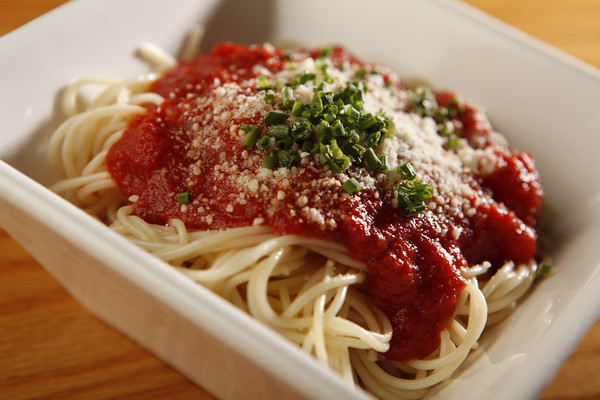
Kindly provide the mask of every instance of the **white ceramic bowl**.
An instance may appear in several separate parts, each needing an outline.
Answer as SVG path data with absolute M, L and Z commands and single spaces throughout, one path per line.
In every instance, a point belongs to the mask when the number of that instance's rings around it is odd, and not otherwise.
M 80 0 L 59 8 L 0 39 L 0 158 L 0 225 L 17 239 L 89 310 L 172 365 L 194 381 L 221 398 L 324 398 L 365 399 L 369 396 L 347 384 L 292 345 L 202 287 L 196 285 L 46 189 L 54 177 L 43 154 L 46 140 L 58 123 L 53 103 L 62 87 L 76 77 L 93 74 L 127 77 L 146 70 L 146 66 L 133 55 L 140 42 L 150 41 L 175 55 L 187 30 L 199 22 L 207 27 L 206 47 L 222 40 L 280 43 L 293 40 L 309 46 L 343 44 L 362 59 L 390 64 L 403 76 L 424 78 L 436 87 L 452 89 L 486 106 L 493 124 L 519 148 L 532 151 L 542 175 L 552 216 L 549 229 L 554 238 L 551 254 L 556 268 L 552 277 L 541 282 L 511 317 L 484 335 L 481 350 L 474 353 L 456 376 L 429 395 L 437 399 L 524 399 L 536 397 L 600 313 L 600 252 L 596 249 L 600 238 L 600 200 L 598 115 L 600 111 L 600 72 L 461 4 L 449 1 L 372 0 L 367 7 L 359 0 L 302 1 L 184 0 Z

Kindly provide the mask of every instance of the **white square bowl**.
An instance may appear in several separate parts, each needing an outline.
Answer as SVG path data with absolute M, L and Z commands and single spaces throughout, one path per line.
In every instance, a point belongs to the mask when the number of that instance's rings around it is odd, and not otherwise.
M 258 43 L 300 42 L 309 47 L 340 43 L 364 60 L 383 62 L 395 68 L 402 76 L 424 78 L 435 87 L 454 90 L 486 107 L 493 125 L 521 149 L 533 152 L 545 186 L 553 245 L 550 252 L 556 269 L 552 277 L 541 282 L 509 319 L 484 334 L 481 349 L 473 353 L 459 373 L 428 396 L 437 399 L 526 399 L 536 397 L 600 313 L 600 253 L 596 244 L 600 241 L 600 161 L 595 152 L 600 148 L 600 72 L 512 29 L 460 3 L 449 1 L 373 0 L 368 5 L 358 0 L 303 1 L 183 0 L 78 0 L 59 8 L 0 39 L 0 201 L 0 225 L 38 259 L 86 308 L 139 343 L 220 398 L 257 398 L 366 399 L 370 396 L 346 383 L 291 344 L 207 290 L 189 281 L 164 263 L 131 244 L 44 187 L 56 179 L 45 158 L 45 143 L 58 122 L 54 104 L 58 91 L 74 78 L 92 74 L 127 77 L 146 70 L 146 66 L 133 55 L 139 43 L 149 41 L 175 55 L 187 30 L 200 22 L 208 28 L 204 46 L 224 40 Z

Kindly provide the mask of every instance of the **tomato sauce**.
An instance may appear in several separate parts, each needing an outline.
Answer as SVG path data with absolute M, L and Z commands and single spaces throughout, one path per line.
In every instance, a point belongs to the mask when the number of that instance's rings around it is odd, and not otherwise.
M 460 272 L 470 264 L 489 260 L 496 269 L 506 261 L 528 262 L 536 253 L 536 234 L 533 227 L 538 217 L 543 191 L 531 157 L 490 141 L 490 128 L 473 107 L 462 108 L 454 118 L 460 136 L 479 148 L 491 147 L 500 161 L 491 173 L 469 173 L 471 193 L 466 197 L 473 214 L 428 212 L 412 217 L 404 217 L 402 208 L 395 205 L 383 188 L 363 190 L 353 195 L 347 195 L 319 163 L 306 162 L 289 171 L 275 171 L 272 179 L 255 183 L 253 179 L 240 180 L 261 169 L 262 154 L 243 147 L 234 127 L 244 124 L 263 124 L 264 109 L 238 114 L 230 104 L 228 114 L 218 113 L 222 104 L 233 101 L 226 96 L 215 99 L 213 94 L 236 85 L 237 93 L 263 98 L 251 81 L 266 70 L 275 73 L 285 68 L 289 58 L 284 52 L 265 46 L 248 47 L 226 43 L 215 48 L 210 54 L 182 62 L 154 83 L 151 89 L 167 99 L 158 107 L 149 105 L 147 113 L 134 117 L 121 139 L 110 150 L 106 158 L 109 171 L 126 197 L 136 195 L 133 204 L 136 215 L 151 223 L 166 224 L 172 218 L 181 218 L 189 229 L 223 229 L 261 223 L 272 226 L 278 234 L 297 234 L 342 242 L 353 257 L 368 264 L 369 278 L 365 288 L 370 299 L 389 316 L 394 329 L 391 347 L 385 356 L 396 361 L 426 357 L 438 347 L 440 334 L 455 312 L 457 297 L 465 284 Z M 194 132 L 208 119 L 207 115 L 218 115 L 208 123 L 210 136 L 200 152 L 191 144 L 199 140 Z M 334 49 L 330 56 L 335 65 L 359 62 L 341 49 Z M 175 195 L 188 191 L 193 202 L 179 205 Z M 444 106 L 453 95 L 439 92 L 437 101 Z M 392 72 L 385 72 L 386 83 L 396 80 Z M 325 218 L 310 218 L 320 208 Z M 461 234 L 451 234 L 439 227 L 450 227 Z M 243 181 L 249 189 L 241 189 Z

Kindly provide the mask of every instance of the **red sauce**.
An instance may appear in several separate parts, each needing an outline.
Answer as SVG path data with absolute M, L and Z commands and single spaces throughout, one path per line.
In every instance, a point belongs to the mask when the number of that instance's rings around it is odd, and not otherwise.
M 239 137 L 232 133 L 231 127 L 245 124 L 261 124 L 261 113 L 235 114 L 225 120 L 211 119 L 210 131 L 216 135 L 214 145 L 205 146 L 200 154 L 190 151 L 198 121 L 218 108 L 219 102 L 207 102 L 198 110 L 195 102 L 211 95 L 217 87 L 236 82 L 243 93 L 253 93 L 255 88 L 248 85 L 247 80 L 259 74 L 252 67 L 258 64 L 274 73 L 283 69 L 287 60 L 283 52 L 266 48 L 223 44 L 207 55 L 181 63 L 154 84 L 151 89 L 168 99 L 159 107 L 149 106 L 146 114 L 134 118 L 121 140 L 110 149 L 106 159 L 110 173 L 126 196 L 137 195 L 139 199 L 133 203 L 136 214 L 151 223 L 165 224 L 172 218 L 181 218 L 189 229 L 219 229 L 251 225 L 259 219 L 280 234 L 292 233 L 342 242 L 353 257 L 367 263 L 370 279 L 365 288 L 371 301 L 383 309 L 392 321 L 394 332 L 391 348 L 386 354 L 389 359 L 402 360 L 426 357 L 439 346 L 439 333 L 453 316 L 458 294 L 466 284 L 460 273 L 468 264 L 489 260 L 497 267 L 507 260 L 526 263 L 534 256 L 536 249 L 536 233 L 532 227 L 539 214 L 542 189 L 530 155 L 499 146 L 489 139 L 490 127 L 470 105 L 456 116 L 455 123 L 461 127 L 460 135 L 479 147 L 493 146 L 503 162 L 490 174 L 472 177 L 473 193 L 469 200 L 478 213 L 471 217 L 460 214 L 428 213 L 408 218 L 403 216 L 403 209 L 394 206 L 385 193 L 370 189 L 352 196 L 346 195 L 338 185 L 327 185 L 327 180 L 320 181 L 317 189 L 313 183 L 323 174 L 323 168 L 311 162 L 297 167 L 287 183 L 281 180 L 263 183 L 262 197 L 259 189 L 245 192 L 229 178 L 232 171 L 240 176 L 260 168 L 262 158 L 242 147 Z M 305 194 L 311 206 L 327 208 L 325 224 L 308 217 L 299 193 Z M 345 62 L 365 66 L 340 49 L 334 49 L 330 56 L 338 66 Z M 196 202 L 182 207 L 176 200 L 176 194 L 187 190 Z M 443 226 L 459 228 L 462 233 L 458 238 L 439 228 Z M 439 93 L 438 102 L 443 105 L 453 95 Z M 383 77 L 387 83 L 398 79 L 390 71 Z M 229 167 L 225 176 L 220 168 L 225 163 Z M 484 190 L 493 192 L 492 199 L 484 195 Z

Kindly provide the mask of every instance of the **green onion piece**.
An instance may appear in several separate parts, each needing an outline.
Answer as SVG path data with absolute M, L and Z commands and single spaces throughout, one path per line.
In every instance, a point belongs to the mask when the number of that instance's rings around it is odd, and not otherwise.
M 291 83 L 291 86 L 295 87 L 295 86 L 304 84 L 312 80 L 314 81 L 316 79 L 316 75 L 317 74 L 306 71 L 303 72 L 298 74 L 294 77 L 294 78 Z
M 328 142 L 330 141 L 332 136 L 331 133 L 331 129 L 330 125 L 326 120 L 322 120 L 318 125 L 317 127 L 317 131 L 319 136 L 320 142 Z
M 255 124 L 252 125 L 242 124 L 240 130 L 247 132 L 242 144 L 245 148 L 250 149 L 255 145 L 257 139 L 260 132 L 260 126 Z
M 454 125 L 451 120 L 445 120 L 438 125 L 438 133 L 443 136 L 448 136 L 454 133 L 455 130 Z
M 388 168 L 387 161 L 387 157 L 384 155 L 380 155 L 378 158 L 380 162 L 380 164 L 379 169 L 384 171 L 389 169 Z
M 448 118 L 449 112 L 448 114 L 448 109 L 444 107 L 439 107 L 432 110 L 431 115 L 434 120 L 439 123 L 446 121 Z
M 342 184 L 342 189 L 346 191 L 347 193 L 351 195 L 357 193 L 364 188 L 363 187 L 355 178 L 351 178 Z
M 397 199 L 399 204 L 405 207 L 404 215 L 408 217 L 417 215 L 426 210 L 425 200 L 432 198 L 433 192 L 431 185 L 427 184 L 422 184 L 420 180 L 407 180 L 400 186 L 396 188 L 398 194 Z
M 552 267 L 550 264 L 542 263 L 543 264 L 539 264 L 536 270 L 536 275 L 539 276 L 548 276 L 550 275 L 552 271 Z
M 270 136 L 278 140 L 284 140 L 289 137 L 290 130 L 290 126 L 288 125 L 280 124 L 278 125 L 273 125 L 269 126 L 268 131 Z
M 434 93 L 428 88 L 423 87 L 419 87 L 409 94 L 408 100 L 411 104 L 414 110 L 419 114 L 429 116 L 438 107 L 436 99 Z
M 276 148 L 280 150 L 287 150 L 293 145 L 294 141 L 289 135 L 281 139 L 276 141 Z
M 322 92 L 316 92 L 313 94 L 313 98 L 310 105 L 312 109 L 319 112 L 323 111 L 323 103 L 321 95 L 322 95 Z
M 332 47 L 324 47 L 320 52 L 317 58 L 323 58 L 325 57 L 332 51 Z
M 426 205 L 422 203 L 420 204 L 414 205 L 411 209 L 407 208 L 404 213 L 405 217 L 410 217 L 415 216 L 425 211 L 426 209 Z
M 274 103 L 275 97 L 273 93 L 265 93 L 264 95 L 264 99 L 266 103 L 272 104 Z
M 464 107 L 462 103 L 459 99 L 455 98 L 452 98 L 447 101 L 446 106 L 448 110 L 448 116 L 449 118 L 453 118 L 464 111 Z
M 187 191 L 183 191 L 185 192 L 178 193 L 176 196 L 176 197 L 178 204 L 186 204 L 190 203 L 191 199 L 190 193 Z
M 350 155 L 355 159 L 360 160 L 365 150 L 366 149 L 362 146 L 356 143 L 346 143 L 343 147 L 343 149 L 346 153 Z
M 289 118 L 288 114 L 283 113 L 275 111 L 269 111 L 265 117 L 263 118 L 263 122 L 270 124 L 282 124 Z
M 381 136 L 380 132 L 372 132 L 367 138 L 367 146 L 370 147 L 375 147 L 379 144 L 381 137 Z
M 309 139 L 310 135 L 312 131 L 312 126 L 310 122 L 306 118 L 300 117 L 295 120 L 291 125 L 291 135 L 296 142 L 302 142 Z
M 363 66 L 356 71 L 355 76 L 356 79 L 362 80 L 366 77 L 367 73 L 367 71 Z
M 312 144 L 311 140 L 303 140 L 301 148 L 302 152 L 307 153 L 311 152 L 311 148 Z
M 416 176 L 416 172 L 410 163 L 406 162 L 397 167 L 397 171 L 402 179 L 409 180 L 414 180 Z
M 369 147 L 365 151 L 363 156 L 365 161 L 371 170 L 376 171 L 382 169 L 383 169 L 384 166 L 379 158 L 375 153 L 373 149 Z
M 258 84 L 257 91 L 264 90 L 272 89 L 273 87 L 274 86 L 270 84 L 268 80 L 265 76 L 259 76 L 258 79 Z
M 282 100 L 281 107 L 285 109 L 290 108 L 295 104 L 295 101 L 293 91 L 291 87 L 287 86 L 282 89 L 281 94 Z
M 359 120 L 361 116 L 361 115 L 360 111 L 355 108 L 351 106 L 346 111 L 345 116 L 346 114 L 346 120 L 348 124 L 356 124 Z
M 271 152 L 264 155 L 262 167 L 268 169 L 273 170 L 275 167 L 277 163 L 277 156 L 273 153 L 275 152 Z
M 293 149 L 287 150 L 279 150 L 277 153 L 277 159 L 282 167 L 288 168 L 292 166 L 297 165 L 299 158 L 299 153 L 297 149 Z
M 363 120 L 362 120 L 358 123 L 358 127 L 360 130 L 367 131 L 371 128 L 377 125 L 377 121 L 375 118 L 372 114 L 367 114 Z
M 271 142 L 268 136 L 263 136 L 262 138 L 257 141 L 256 145 L 258 149 L 265 152 L 269 150 L 271 145 Z
M 344 127 L 342 123 L 339 119 L 336 119 L 334 123 L 333 123 L 331 127 L 332 133 L 333 136 L 337 138 L 343 138 L 347 136 Z
M 348 141 L 351 143 L 357 144 L 359 143 L 361 138 L 360 137 L 359 133 L 354 130 L 351 130 L 349 134 Z
M 294 101 L 294 103 L 292 107 L 291 114 L 292 116 L 296 116 L 297 117 L 301 115 L 303 110 L 304 110 L 305 105 L 302 102 L 298 101 Z
M 460 146 L 460 140 L 458 137 L 454 136 L 450 136 L 447 141 L 446 143 L 446 147 L 450 150 L 454 150 Z

